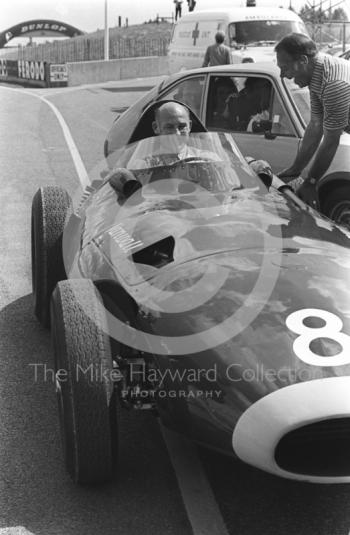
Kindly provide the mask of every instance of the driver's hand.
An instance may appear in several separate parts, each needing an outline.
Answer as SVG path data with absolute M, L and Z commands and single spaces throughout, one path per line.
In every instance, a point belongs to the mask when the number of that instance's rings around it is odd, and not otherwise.
M 273 177 L 273 173 L 270 165 L 267 161 L 263 160 L 256 160 L 248 156 L 246 160 L 251 168 L 261 179 L 267 188 L 268 190 L 272 183 Z
M 259 175 L 260 173 L 272 175 L 272 170 L 270 165 L 267 161 L 263 160 L 256 160 L 252 159 L 248 160 L 248 156 L 247 160 L 250 166 L 253 170 L 255 173 Z

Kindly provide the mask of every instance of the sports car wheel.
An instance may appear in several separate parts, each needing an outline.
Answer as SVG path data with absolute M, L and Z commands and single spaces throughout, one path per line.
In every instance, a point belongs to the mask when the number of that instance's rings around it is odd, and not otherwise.
M 350 187 L 344 186 L 334 190 L 334 191 L 330 193 L 324 204 L 323 209 L 323 213 L 333 220 L 337 223 L 344 226 L 350 230 Z
M 59 415 L 65 462 L 67 470 L 76 483 L 102 483 L 112 479 L 117 455 L 117 424 L 116 405 L 112 377 L 112 360 L 104 307 L 98 292 L 91 280 L 68 280 L 59 282 L 53 293 L 51 303 L 51 321 L 56 373 L 56 388 L 58 399 Z
M 39 189 L 33 198 L 32 207 L 31 230 L 32 276 L 32 284 L 34 300 L 34 308 L 36 316 L 43 325 L 48 327 L 50 322 L 49 306 L 52 292 L 57 282 L 66 278 L 62 252 L 62 236 L 66 220 L 72 211 L 72 202 L 67 192 L 59 186 L 48 186 Z

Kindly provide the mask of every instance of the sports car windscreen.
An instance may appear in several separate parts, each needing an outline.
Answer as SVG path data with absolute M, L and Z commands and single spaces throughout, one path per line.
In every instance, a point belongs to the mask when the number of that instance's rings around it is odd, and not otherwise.
M 309 123 L 311 114 L 310 101 L 310 95 L 308 87 L 300 87 L 291 80 L 284 78 L 283 81 L 287 89 L 299 114 L 300 119 L 303 121 L 305 126 Z

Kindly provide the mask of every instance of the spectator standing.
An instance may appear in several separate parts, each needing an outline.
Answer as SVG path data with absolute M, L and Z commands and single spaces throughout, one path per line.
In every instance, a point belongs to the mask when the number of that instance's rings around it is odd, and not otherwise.
M 309 86 L 311 107 L 311 117 L 306 129 L 300 149 L 292 165 L 288 168 L 279 173 L 279 177 L 285 179 L 292 179 L 299 175 L 315 154 L 314 160 L 303 183 L 298 190 L 299 196 L 306 202 L 316 207 L 318 206 L 317 190 L 317 182 L 329 167 L 337 150 L 342 132 L 346 131 L 350 133 L 350 62 L 330 55 L 318 53 L 315 42 L 303 34 L 293 33 L 286 36 L 276 45 L 277 63 L 281 71 L 281 76 L 293 80 L 300 87 Z
M 218 31 L 215 35 L 215 44 L 209 45 L 207 49 L 205 54 L 204 59 L 202 66 L 205 67 L 209 65 L 211 66 L 231 64 L 232 63 L 230 49 L 228 46 L 224 45 L 225 33 L 222 31 Z
M 188 6 L 189 13 L 190 11 L 191 13 L 194 9 L 196 4 L 196 1 L 194 0 L 187 0 Z
M 177 17 L 181 18 L 182 12 L 182 0 L 174 0 L 175 6 L 175 21 L 179 18 Z

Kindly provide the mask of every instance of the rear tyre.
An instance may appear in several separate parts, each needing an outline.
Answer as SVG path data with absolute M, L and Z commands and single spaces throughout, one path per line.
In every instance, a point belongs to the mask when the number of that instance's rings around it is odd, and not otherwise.
M 50 321 L 50 298 L 53 290 L 58 281 L 66 278 L 62 250 L 62 237 L 66 220 L 72 212 L 72 202 L 67 192 L 59 186 L 46 186 L 38 190 L 33 199 L 32 205 L 31 228 L 32 279 L 32 284 L 34 300 L 34 308 L 35 314 L 44 327 L 49 327 Z
M 58 400 L 60 424 L 66 468 L 74 482 L 94 484 L 110 481 L 113 477 L 117 456 L 117 416 L 115 396 L 112 378 L 112 360 L 104 307 L 101 298 L 92 281 L 84 279 L 60 281 L 53 293 L 51 303 L 51 321 L 56 373 L 56 387 Z
M 333 220 L 338 224 L 342 225 L 350 230 L 350 186 L 343 186 L 338 188 L 331 192 L 325 201 L 323 205 L 323 213 L 328 217 Z

